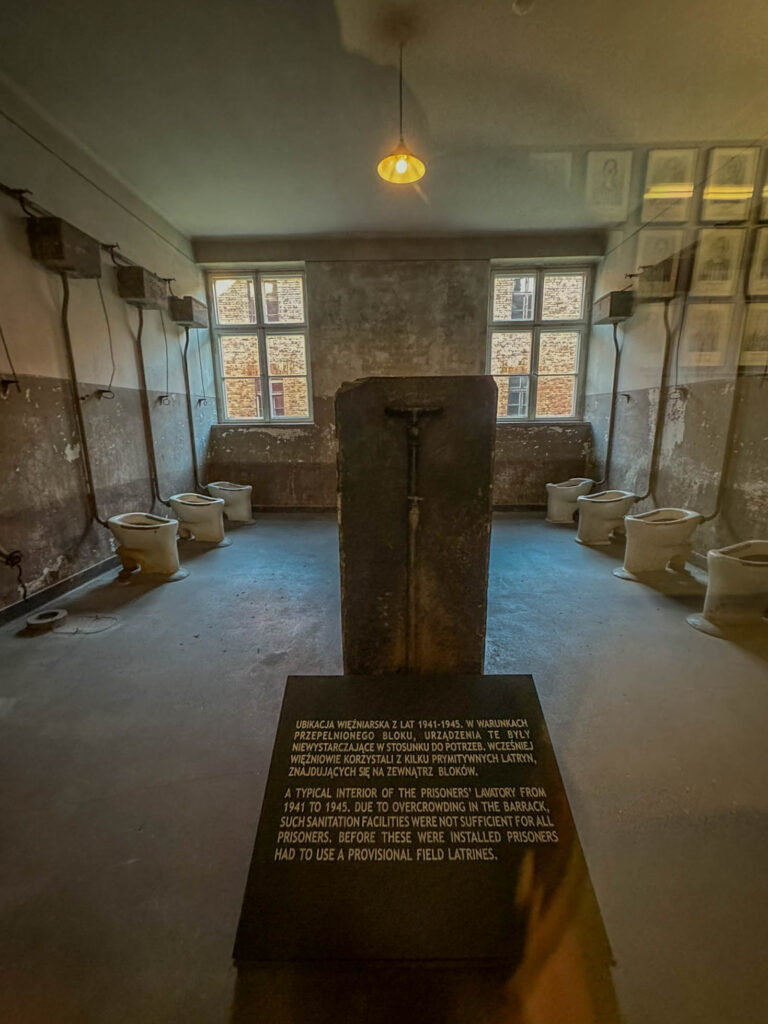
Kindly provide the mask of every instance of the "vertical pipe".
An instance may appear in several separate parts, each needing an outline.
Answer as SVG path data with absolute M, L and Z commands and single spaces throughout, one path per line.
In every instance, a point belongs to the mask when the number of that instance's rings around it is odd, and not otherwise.
M 137 354 L 137 367 L 139 375 L 143 417 L 151 483 L 153 495 L 153 507 L 156 501 L 162 504 L 168 505 L 167 501 L 161 497 L 160 493 L 153 432 L 146 380 L 146 375 L 142 343 L 144 319 L 143 308 L 137 305 L 138 317 L 138 326 L 135 338 Z
M 192 466 L 193 470 L 195 487 L 197 491 L 201 491 L 202 487 L 199 476 L 194 421 L 194 415 L 190 383 L 190 379 L 188 365 L 188 352 L 190 337 L 190 331 L 189 326 L 185 326 L 185 342 L 183 352 L 183 365 L 186 393 L 189 433 L 191 448 Z

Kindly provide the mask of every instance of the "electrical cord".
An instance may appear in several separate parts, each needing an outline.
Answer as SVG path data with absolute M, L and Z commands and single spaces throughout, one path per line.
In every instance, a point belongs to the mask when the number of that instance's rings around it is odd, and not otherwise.
M 22 599 L 26 600 L 28 595 L 27 588 L 23 578 L 23 572 L 22 565 L 23 553 L 19 550 L 7 551 L 0 546 L 0 561 L 10 568 L 16 568 L 18 586 L 22 591 Z
M 101 279 L 97 278 L 97 284 L 98 290 L 107 330 L 111 365 L 111 372 L 108 384 L 105 389 L 100 389 L 99 393 L 100 397 L 112 399 L 115 397 L 112 387 L 116 371 L 112 332 L 102 288 Z
M 17 392 L 21 393 L 20 383 L 11 356 L 4 330 L 0 322 L 0 338 L 11 373 L 11 379 L 3 379 L 1 384 L 4 394 L 10 385 L 15 385 Z
M 92 519 L 108 529 L 108 522 L 99 516 L 93 473 L 77 377 L 68 315 L 70 299 L 69 279 L 66 272 L 60 272 L 63 291 L 61 313 L 61 321 L 65 344 L 71 386 L 72 400 L 82 457 L 82 463 L 88 498 L 89 507 Z

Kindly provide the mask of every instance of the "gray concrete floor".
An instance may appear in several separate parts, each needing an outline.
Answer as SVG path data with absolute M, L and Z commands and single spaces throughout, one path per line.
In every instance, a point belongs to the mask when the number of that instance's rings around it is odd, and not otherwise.
M 178 584 L 119 586 L 108 573 L 56 604 L 77 613 L 116 615 L 117 626 L 97 635 L 21 637 L 19 622 L 0 629 L 0 744 L 2 844 L 0 851 L 0 1020 L 21 1024 L 48 1022 L 227 1024 L 236 976 L 229 959 L 286 675 L 341 672 L 337 535 L 334 516 L 261 515 L 255 525 L 232 530 L 232 547 L 205 551 L 186 542 L 181 554 L 192 575 Z M 692 584 L 675 597 L 612 577 L 610 570 L 621 562 L 621 549 L 590 550 L 573 543 L 573 530 L 546 526 L 539 517 L 503 515 L 496 518 L 493 535 L 486 672 L 534 673 L 616 960 L 615 985 L 627 1024 L 758 1024 L 766 1019 L 766 827 L 765 726 L 768 708 L 768 643 L 764 637 L 722 642 L 691 630 L 684 615 L 700 608 L 702 587 Z

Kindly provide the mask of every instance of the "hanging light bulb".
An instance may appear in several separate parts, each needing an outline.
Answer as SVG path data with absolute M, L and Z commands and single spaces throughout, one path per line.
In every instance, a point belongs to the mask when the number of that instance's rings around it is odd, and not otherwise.
M 377 170 L 380 177 L 392 183 L 411 183 L 419 180 L 424 176 L 426 169 L 424 162 L 409 151 L 403 140 L 403 43 L 400 47 L 399 76 L 399 114 L 400 136 L 398 144 L 394 151 L 379 162 Z

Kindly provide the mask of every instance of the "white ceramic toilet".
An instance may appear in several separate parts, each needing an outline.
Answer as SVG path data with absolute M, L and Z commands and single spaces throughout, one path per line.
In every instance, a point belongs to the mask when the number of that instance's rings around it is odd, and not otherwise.
M 223 518 L 223 513 L 225 504 L 222 498 L 204 496 L 193 492 L 177 494 L 169 497 L 168 502 L 179 522 L 179 537 L 226 546 L 231 543 L 231 539 L 225 537 Z
M 620 490 L 607 490 L 590 495 L 582 495 L 577 498 L 578 522 L 577 542 L 591 546 L 602 546 L 610 544 L 613 531 L 623 532 L 625 516 L 637 499 L 631 492 Z
M 691 550 L 691 537 L 703 518 L 698 512 L 677 508 L 661 508 L 634 515 L 629 514 L 624 517 L 624 525 L 626 536 L 626 548 L 623 568 L 614 570 L 614 574 L 620 578 L 633 580 L 645 574 L 665 571 L 668 565 L 673 570 L 682 571 Z
M 168 581 L 183 579 L 188 575 L 187 571 L 180 568 L 177 545 L 178 523 L 177 519 L 168 519 L 148 513 L 130 512 L 108 518 L 108 525 L 118 543 L 117 554 L 122 562 L 124 573 L 131 573 L 138 569 L 145 573 L 156 574 Z
M 715 636 L 722 636 L 724 627 L 762 626 L 767 624 L 768 608 L 768 540 L 751 540 L 722 548 L 710 550 L 707 555 L 708 583 L 703 611 L 700 615 L 690 615 L 687 621 L 697 629 Z
M 589 494 L 595 482 L 590 478 L 574 477 L 559 483 L 547 483 L 547 512 L 546 521 L 555 524 L 574 524 L 574 518 L 577 507 L 577 500 L 579 496 Z
M 228 520 L 238 522 L 253 522 L 251 499 L 252 485 L 240 485 L 226 481 L 218 481 L 206 485 L 209 493 L 212 497 L 223 499 L 224 503 L 224 514 Z

